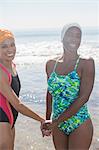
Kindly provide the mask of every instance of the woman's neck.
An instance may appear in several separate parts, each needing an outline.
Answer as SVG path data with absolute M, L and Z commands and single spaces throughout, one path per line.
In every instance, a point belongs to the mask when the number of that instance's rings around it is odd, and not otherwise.
M 79 55 L 76 53 L 78 52 L 72 53 L 68 51 L 64 51 L 63 56 L 62 58 L 64 59 L 62 60 L 67 62 L 70 61 L 74 61 L 78 59 Z
M 12 61 L 5 61 L 1 59 L 0 58 L 0 63 L 2 63 L 6 68 L 11 69 L 12 67 Z

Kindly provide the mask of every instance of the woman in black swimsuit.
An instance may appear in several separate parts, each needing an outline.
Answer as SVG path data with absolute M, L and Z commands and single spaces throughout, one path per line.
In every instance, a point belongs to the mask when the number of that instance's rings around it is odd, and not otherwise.
M 22 103 L 19 98 L 20 86 L 21 88 L 20 82 L 16 69 L 15 64 L 11 61 L 14 59 L 16 51 L 15 43 L 13 34 L 10 31 L 6 30 L 0 30 L 0 150 L 13 150 L 14 148 L 15 129 L 14 125 L 18 115 L 18 111 L 19 112 L 24 115 L 34 119 L 40 122 L 43 122 L 44 120 L 43 118 L 38 115 Z

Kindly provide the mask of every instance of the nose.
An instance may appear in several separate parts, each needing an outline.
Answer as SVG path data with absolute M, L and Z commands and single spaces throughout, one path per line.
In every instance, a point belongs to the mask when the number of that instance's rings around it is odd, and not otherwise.
M 13 52 L 16 50 L 15 47 L 8 46 L 8 50 L 7 48 L 8 53 L 12 53 Z
M 8 48 L 11 48 L 11 44 L 8 44 Z

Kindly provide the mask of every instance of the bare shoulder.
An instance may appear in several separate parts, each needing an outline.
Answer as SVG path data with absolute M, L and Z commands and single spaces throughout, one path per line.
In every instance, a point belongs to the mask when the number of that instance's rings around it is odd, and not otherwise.
M 95 66 L 94 59 L 90 57 L 91 58 L 83 59 L 85 58 L 81 58 L 81 63 L 82 69 L 88 72 L 89 71 L 90 72 L 94 72 L 95 68 Z
M 46 62 L 46 72 L 47 74 L 51 74 L 52 70 L 53 71 L 56 61 L 58 58 L 58 57 L 51 59 Z

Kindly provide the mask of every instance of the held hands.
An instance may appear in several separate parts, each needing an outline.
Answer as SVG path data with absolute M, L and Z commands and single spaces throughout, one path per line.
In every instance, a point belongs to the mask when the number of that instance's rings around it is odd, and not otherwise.
M 41 128 L 40 126 L 43 138 L 45 136 L 50 136 L 52 132 L 52 130 L 48 127 L 52 124 L 52 120 L 45 120 L 45 121 L 41 123 Z
M 57 125 L 57 121 L 55 119 L 54 121 L 50 120 L 45 120 L 45 121 L 41 123 L 41 129 L 43 138 L 45 136 L 50 136 L 54 127 Z

